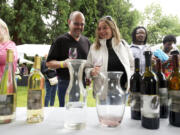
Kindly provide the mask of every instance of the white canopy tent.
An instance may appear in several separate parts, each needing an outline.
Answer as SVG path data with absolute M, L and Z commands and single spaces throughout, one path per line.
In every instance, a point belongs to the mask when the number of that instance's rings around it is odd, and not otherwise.
M 50 47 L 50 45 L 42 44 L 22 44 L 24 45 L 19 45 L 18 44 L 17 49 L 19 56 L 22 56 L 23 53 L 23 55 L 26 54 L 28 56 L 34 56 L 36 55 L 41 56 L 45 56 L 43 55 L 48 54 Z
M 33 64 L 33 62 L 28 60 L 24 58 L 24 54 L 26 54 L 28 56 L 33 56 L 37 55 L 42 57 L 46 54 L 48 54 L 50 47 L 50 45 L 42 44 L 24 44 L 22 45 L 18 45 L 17 48 L 19 61 L 20 63 L 24 63 Z

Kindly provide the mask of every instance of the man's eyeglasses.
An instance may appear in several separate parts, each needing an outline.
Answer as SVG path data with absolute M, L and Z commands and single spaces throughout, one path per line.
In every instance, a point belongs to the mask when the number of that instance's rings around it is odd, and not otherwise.
M 86 24 L 83 23 L 74 22 L 72 23 L 76 26 L 80 26 L 82 27 Z

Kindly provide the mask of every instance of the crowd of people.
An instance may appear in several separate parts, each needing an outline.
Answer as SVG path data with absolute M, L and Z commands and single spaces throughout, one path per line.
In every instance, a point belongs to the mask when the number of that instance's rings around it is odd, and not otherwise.
M 41 72 L 44 74 L 45 78 L 46 95 L 45 98 L 45 106 L 53 106 L 54 104 L 56 92 L 58 93 L 59 105 L 62 108 L 65 104 L 65 95 L 70 79 L 69 73 L 66 60 L 69 59 L 68 52 L 70 48 L 77 48 L 77 59 L 86 59 L 89 64 L 93 65 L 92 67 L 86 68 L 85 72 L 87 77 L 90 77 L 94 79 L 93 92 L 95 98 L 98 88 L 101 84 L 96 76 L 103 71 L 122 71 L 123 73 L 120 82 L 121 86 L 124 91 L 128 91 L 130 86 L 130 78 L 134 71 L 134 58 L 140 58 L 140 71 L 142 74 L 145 70 L 145 64 L 144 51 L 151 50 L 150 46 L 146 44 L 147 42 L 148 35 L 147 31 L 145 27 L 139 26 L 134 29 L 132 33 L 132 44 L 129 46 L 125 40 L 121 38 L 119 29 L 116 24 L 115 20 L 110 16 L 105 16 L 99 19 L 97 23 L 97 27 L 95 33 L 95 40 L 92 46 L 87 37 L 83 36 L 82 33 L 84 31 L 85 23 L 85 19 L 84 14 L 78 11 L 75 11 L 70 14 L 68 21 L 69 31 L 66 33 L 56 38 L 52 44 L 48 54 L 42 62 L 41 67 Z M 6 57 L 6 50 L 11 48 L 14 52 L 14 70 L 16 70 L 17 62 L 17 51 L 15 43 L 12 41 L 10 39 L 8 28 L 5 22 L 0 19 L 0 81 L 4 70 Z M 172 54 L 179 54 L 179 50 L 176 46 L 176 40 L 175 36 L 171 35 L 166 35 L 163 40 L 163 47 L 160 52 L 167 56 L 167 60 L 163 62 L 164 72 L 167 78 L 171 72 L 171 64 Z M 23 64 L 19 74 L 28 75 L 26 64 Z M 158 58 L 155 54 L 152 60 Z M 53 81 L 51 81 L 53 77 Z

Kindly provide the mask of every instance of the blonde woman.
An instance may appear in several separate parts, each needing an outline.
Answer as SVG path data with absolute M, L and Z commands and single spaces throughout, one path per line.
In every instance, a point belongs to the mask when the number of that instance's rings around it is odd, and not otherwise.
M 96 35 L 95 42 L 91 47 L 88 56 L 87 60 L 88 64 L 93 65 L 93 68 L 88 68 L 86 69 L 86 73 L 87 77 L 94 77 L 94 96 L 95 96 L 101 84 L 96 76 L 97 76 L 100 71 L 121 71 L 124 73 L 123 74 L 120 81 L 121 86 L 125 92 L 129 89 L 129 81 L 130 77 L 134 70 L 134 59 L 132 54 L 127 44 L 124 40 L 120 38 L 120 33 L 118 28 L 115 22 L 110 15 L 105 17 L 101 18 L 98 22 L 96 30 Z
M 16 46 L 14 42 L 10 40 L 9 31 L 7 26 L 5 22 L 1 19 L 0 20 L 0 81 L 1 79 L 5 68 L 6 60 L 6 53 L 7 55 L 6 51 L 9 49 L 12 49 L 14 53 L 14 60 L 13 64 L 14 68 L 14 71 L 16 71 L 17 61 L 18 57 L 17 56 L 17 50 Z

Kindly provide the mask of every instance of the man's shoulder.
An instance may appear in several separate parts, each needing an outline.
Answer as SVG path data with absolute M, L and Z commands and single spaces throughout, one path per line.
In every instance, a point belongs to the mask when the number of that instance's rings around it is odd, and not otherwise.
M 65 34 L 59 35 L 56 39 L 56 41 L 67 39 L 69 38 L 68 33 L 63 33 Z
M 84 36 L 86 35 L 81 35 L 81 38 L 89 40 L 88 37 Z
M 90 44 L 90 42 L 88 38 L 89 37 L 87 37 L 83 35 L 81 35 L 81 41 L 85 42 L 89 44 Z

